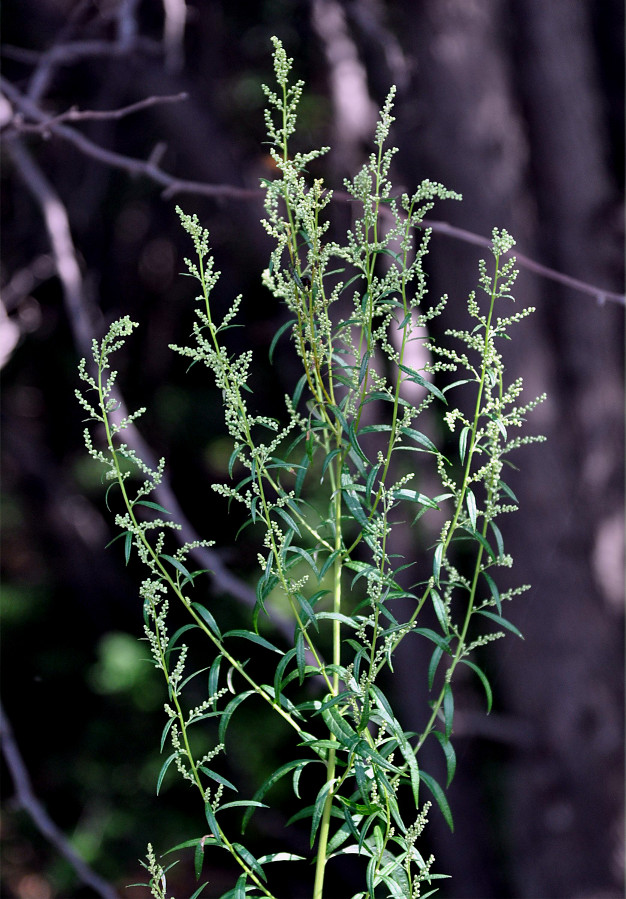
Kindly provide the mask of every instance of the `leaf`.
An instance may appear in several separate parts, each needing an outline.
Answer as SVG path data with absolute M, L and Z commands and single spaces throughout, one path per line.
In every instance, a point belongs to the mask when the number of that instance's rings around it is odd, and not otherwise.
M 300 684 L 303 683 L 305 674 L 306 656 L 304 636 L 301 630 L 299 631 L 296 640 L 296 659 Z
M 465 426 L 461 431 L 459 437 L 459 452 L 461 464 L 465 462 L 467 442 L 468 437 L 471 432 L 471 427 Z
M 176 718 L 170 717 L 167 721 L 163 729 L 161 737 L 160 746 L 160 751 L 162 753 L 165 742 L 168 733 Z
M 425 495 L 414 490 L 404 488 L 394 491 L 394 498 L 401 500 L 418 503 L 429 508 L 439 509 L 439 506 L 435 502 Z
M 451 811 L 443 790 L 434 778 L 420 769 L 420 777 L 427 787 L 432 793 L 443 816 L 451 831 L 454 832 L 454 825 Z
M 218 773 L 202 765 L 198 767 L 206 776 L 215 781 L 231 789 L 236 792 L 238 792 L 237 787 L 224 777 Z
M 246 899 L 246 888 L 247 874 L 244 872 L 238 879 L 232 894 L 232 899 Z
M 171 763 L 179 754 L 179 750 L 175 750 L 165 761 L 162 766 L 158 777 L 156 791 L 156 795 L 159 795 L 159 793 L 165 774 Z
M 219 743 L 225 743 L 225 736 L 227 728 L 233 713 L 241 703 L 250 696 L 255 694 L 253 689 L 240 693 L 231 700 L 221 716 L 219 727 Z
M 433 587 L 430 592 L 430 593 L 436 615 L 439 623 L 443 631 L 446 635 L 449 633 L 449 627 L 448 618 L 445 605 L 439 593 Z
M 357 436 L 354 429 L 354 426 L 351 422 L 348 429 L 348 437 L 351 445 L 354 450 L 358 455 L 364 462 L 369 463 L 369 461 L 367 457 L 361 448 L 358 442 Z
M 263 856 L 258 859 L 259 864 L 265 864 L 274 862 L 289 861 L 295 861 L 306 860 L 305 856 L 301 856 L 291 853 L 280 851 Z
M 196 880 L 199 880 L 202 870 L 204 854 L 204 840 L 200 839 L 196 844 L 194 855 L 194 869 Z
M 313 809 L 311 828 L 310 844 L 311 848 L 313 847 L 317 830 L 321 819 L 328 795 L 334 786 L 336 779 L 335 778 L 324 783 L 318 793 Z
M 503 538 L 500 530 L 498 526 L 492 521 L 490 521 L 490 526 L 493 532 L 496 542 L 498 553 L 498 557 L 501 557 L 504 553 Z
M 477 510 L 475 497 L 471 489 L 468 489 L 466 496 L 466 503 L 471 524 L 473 529 L 476 530 L 477 514 Z
M 441 649 L 449 654 L 452 654 L 449 645 L 450 636 L 444 638 L 436 632 L 428 628 L 421 628 L 419 629 L 415 629 L 414 633 L 419 634 L 436 643 Z
M 493 696 L 490 684 L 488 679 L 484 672 L 472 661 L 465 659 L 461 659 L 460 661 L 471 668 L 476 673 L 484 687 L 487 698 L 487 714 L 489 714 L 492 708 Z
M 216 637 L 221 640 L 221 634 L 217 624 L 211 613 L 203 606 L 196 602 L 192 602 L 190 606 L 197 614 L 205 622 Z
M 440 576 L 442 560 L 443 556 L 443 544 L 439 543 L 436 548 L 434 555 L 433 562 L 433 572 L 435 583 L 439 584 L 440 580 Z
M 185 578 L 191 581 L 193 580 L 192 576 L 188 570 L 183 564 L 182 562 L 171 556 L 166 554 L 162 554 L 158 557 L 161 559 L 164 559 L 174 566 Z
M 443 750 L 446 761 L 447 776 L 446 789 L 450 786 L 456 770 L 456 754 L 450 740 L 446 738 L 445 734 L 438 730 L 431 731 L 439 742 Z
M 522 639 L 525 639 L 518 628 L 509 621 L 501 616 L 484 609 L 479 609 L 476 613 L 489 618 L 501 626 L 510 631 Z
M 140 499 L 132 503 L 133 509 L 135 505 L 141 505 L 158 511 L 162 513 L 168 515 L 173 514 L 167 510 L 161 505 L 157 503 L 151 501 Z
M 213 808 L 209 802 L 205 802 L 205 816 L 211 832 L 212 837 L 213 837 L 218 845 L 223 845 L 223 843 Z
M 241 450 L 245 448 L 245 444 L 238 443 L 234 448 L 229 459 L 228 465 L 228 469 L 229 477 L 233 478 L 233 470 L 234 464 L 239 455 Z
M 254 803 L 259 803 L 270 789 L 283 777 L 290 772 L 296 770 L 302 769 L 307 765 L 319 761 L 313 758 L 304 758 L 289 761 L 274 771 L 263 783 L 255 793 L 253 799 Z M 244 815 L 242 822 L 242 833 L 244 832 L 251 817 L 254 811 L 256 805 L 248 810 Z
M 433 652 L 429 663 L 428 672 L 428 684 L 429 690 L 432 690 L 435 674 L 439 663 L 442 657 L 444 651 L 441 646 L 437 646 Z
M 301 538 L 301 533 L 298 526 L 291 516 L 285 511 L 285 509 L 279 506 L 276 506 L 273 511 L 280 516 L 290 529 L 296 533 Z
M 208 693 L 209 697 L 214 696 L 218 691 L 220 667 L 222 659 L 222 655 L 218 655 L 214 660 L 210 667 L 208 682 Z
M 204 888 L 210 881 L 207 881 L 201 885 L 189 898 L 190 899 L 198 899 L 201 893 Z
M 416 371 L 404 365 L 400 364 L 399 367 L 407 376 L 407 380 L 414 382 L 423 387 L 441 400 L 446 404 L 448 403 L 444 395 L 439 388 L 426 379 Z
M 367 525 L 367 519 L 361 506 L 349 475 L 345 470 L 341 477 L 341 488 L 347 506 L 353 518 L 364 527 Z
M 514 503 L 518 504 L 518 500 L 512 489 L 504 482 L 501 479 L 498 483 L 500 488 L 512 499 Z
M 282 651 L 267 640 L 254 632 L 242 629 L 235 629 L 227 632 L 223 635 L 223 639 L 230 637 L 239 637 L 250 641 L 265 648 L 282 655 Z
M 446 682 L 444 685 L 443 698 L 443 709 L 445 728 L 445 737 L 449 740 L 453 729 L 454 707 L 454 702 L 452 688 L 450 683 Z
M 289 319 L 280 327 L 274 336 L 271 342 L 269 350 L 269 357 L 270 363 L 273 363 L 273 356 L 275 348 L 280 338 L 286 330 L 293 326 L 297 324 L 296 319 Z
M 484 569 L 481 573 L 487 582 L 489 586 L 492 596 L 496 604 L 497 609 L 500 616 L 502 615 L 501 600 L 499 590 L 494 580 Z
M 128 531 L 125 536 L 124 550 L 125 554 L 125 563 L 128 564 L 130 557 L 132 546 L 132 532 Z
M 428 451 L 437 453 L 437 449 L 433 442 L 425 435 L 409 427 L 401 427 L 400 432 L 426 448 Z
M 175 647 L 177 641 L 180 636 L 184 633 L 192 629 L 198 629 L 198 625 L 194 623 L 189 623 L 180 627 L 169 640 L 166 650 L 166 654 L 169 654 Z
M 265 881 L 267 880 L 265 873 L 255 856 L 241 844 L 236 842 L 231 845 L 235 851 L 253 871 L 258 877 Z
M 467 532 L 471 537 L 479 542 L 487 552 L 491 559 L 495 562 L 496 558 L 492 548 L 484 535 L 478 531 L 464 525 L 459 525 L 459 528 Z

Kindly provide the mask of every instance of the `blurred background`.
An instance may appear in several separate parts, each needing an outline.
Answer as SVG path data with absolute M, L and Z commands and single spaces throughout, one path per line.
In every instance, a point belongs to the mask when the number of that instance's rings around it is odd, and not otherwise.
M 214 300 L 223 311 L 242 292 L 243 340 L 254 345 L 259 408 L 272 415 L 289 383 L 289 367 L 270 369 L 266 352 L 282 314 L 259 283 L 270 245 L 260 226 L 259 177 L 272 176 L 264 141 L 262 82 L 272 83 L 270 36 L 279 35 L 307 86 L 301 107 L 299 147 L 334 146 L 320 169 L 336 188 L 368 155 L 377 112 L 392 82 L 397 88 L 393 183 L 410 192 L 427 177 L 465 195 L 434 210 L 433 219 L 487 238 L 495 225 L 513 232 L 520 252 L 591 287 L 581 290 L 521 268 L 516 306 L 536 305 L 505 350 L 508 377 L 523 374 L 528 399 L 546 390 L 549 399 L 534 414 L 529 430 L 549 440 L 518 452 L 512 482 L 521 510 L 502 522 L 506 547 L 516 559 L 509 584 L 533 584 L 508 613 L 525 637 L 494 644 L 483 660 L 494 685 L 495 709 L 487 719 L 472 684 L 461 685 L 455 735 L 460 767 L 448 795 L 457 821 L 454 836 L 434 811 L 426 835 L 438 871 L 451 874 L 441 899 L 616 899 L 623 892 L 624 381 L 623 231 L 624 119 L 624 9 L 618 0 L 268 0 L 4 0 L 1 118 L 3 144 L 0 354 L 2 361 L 2 703 L 37 797 L 75 850 L 123 896 L 146 895 L 125 885 L 144 879 L 138 861 L 150 839 L 159 852 L 197 835 L 196 804 L 172 775 L 155 798 L 162 716 L 161 682 L 144 657 L 136 570 L 125 563 L 106 509 L 99 474 L 83 452 L 81 413 L 74 398 L 77 362 L 112 319 L 127 313 L 142 326 L 118 364 L 127 406 L 149 406 L 138 430 L 153 454 L 166 457 L 174 494 L 194 530 L 219 542 L 219 559 L 244 592 L 257 564 L 246 534 L 233 543 L 240 522 L 209 487 L 225 476 L 229 451 L 221 425 L 219 396 L 201 372 L 187 368 L 166 346 L 185 340 L 191 328 L 194 288 L 180 273 L 189 248 L 174 211 L 177 202 L 207 225 L 221 277 Z M 76 899 L 95 895 L 15 800 L 16 786 L 4 768 L 1 896 L 13 899 Z M 439 230 L 432 237 L 428 268 L 431 297 L 449 293 L 448 309 L 433 328 L 458 327 L 483 249 Z M 251 784 L 280 763 L 284 734 L 265 732 L 251 745 L 242 711 L 230 761 Z M 426 708 L 413 657 L 399 657 L 395 687 L 407 728 L 419 729 Z M 185 856 L 171 874 L 171 893 L 181 899 L 195 890 L 192 862 Z M 223 589 L 212 592 L 221 614 L 237 625 L 243 606 Z M 350 872 L 337 869 L 335 899 L 351 895 Z M 228 888 L 216 859 L 207 897 Z M 82 116 L 74 111 L 124 110 L 123 116 Z M 292 881 L 283 895 L 301 899 L 307 888 Z

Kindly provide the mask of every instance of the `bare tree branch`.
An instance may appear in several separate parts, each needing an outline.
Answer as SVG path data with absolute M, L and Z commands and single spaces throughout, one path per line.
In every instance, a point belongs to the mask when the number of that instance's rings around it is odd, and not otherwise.
M 143 175 L 162 185 L 165 189 L 162 196 L 168 198 L 180 193 L 194 193 L 211 197 L 225 196 L 230 198 L 247 199 L 258 197 L 261 192 L 257 189 L 253 190 L 226 185 L 214 185 L 177 179 L 163 171 L 159 166 L 150 161 L 139 160 L 102 148 L 74 129 L 60 123 L 60 125 L 49 125 L 50 132 L 70 142 L 87 155 L 115 168 L 122 169 L 133 175 Z M 0 87 L 7 97 L 22 112 L 38 123 L 44 123 L 49 119 L 38 107 L 3 78 L 0 78 Z
M 45 136 L 49 136 L 51 126 L 68 121 L 72 122 L 102 120 L 118 120 L 147 108 L 168 103 L 185 101 L 188 97 L 188 93 L 182 92 L 172 95 L 152 96 L 120 108 L 112 110 L 79 110 L 76 106 L 37 124 L 32 124 L 22 121 L 18 117 L 14 117 L 11 123 L 13 130 L 19 133 L 40 133 Z
M 21 141 L 14 139 L 9 144 L 10 155 L 22 179 L 39 206 L 43 214 L 56 268 L 63 290 L 67 314 L 79 354 L 90 360 L 93 335 L 97 334 L 97 310 L 88 306 L 76 253 L 72 240 L 67 212 L 56 192 Z M 214 588 L 231 596 L 248 607 L 254 607 L 256 603 L 255 592 L 226 568 L 218 555 L 207 547 L 200 546 L 192 549 L 191 554 L 202 568 L 208 569 L 212 575 L 211 581 Z M 166 508 L 182 528 L 174 533 L 181 544 L 197 542 L 199 538 L 180 506 L 168 480 L 165 478 L 155 491 L 159 504 Z M 131 423 L 123 432 L 125 442 L 153 469 L 157 467 L 157 460 L 135 425 Z M 293 625 L 288 619 L 272 610 L 271 620 L 276 629 L 288 639 L 293 639 Z M 113 417 L 118 422 L 129 415 L 126 406 L 118 391 L 117 398 L 119 405 Z
M 41 833 L 70 864 L 81 882 L 93 889 L 102 899 L 121 899 L 114 887 L 94 872 L 72 847 L 68 840 L 50 817 L 34 793 L 28 771 L 16 743 L 9 721 L 0 703 L 0 742 L 4 758 L 11 775 L 15 792 L 14 799 L 15 804 L 26 812 Z
M 132 175 L 144 175 L 164 187 L 163 197 L 168 198 L 181 193 L 192 193 L 213 198 L 222 197 L 245 200 L 258 198 L 263 192 L 259 189 L 240 188 L 233 185 L 218 185 L 175 178 L 164 171 L 152 158 L 146 161 L 136 159 L 102 148 L 75 130 L 49 117 L 34 103 L 22 94 L 6 79 L 0 77 L 0 87 L 10 101 L 25 115 L 43 127 L 37 130 L 45 130 L 73 144 L 85 154 L 103 163 L 126 171 Z M 601 305 L 607 301 L 615 302 L 626 306 L 626 298 L 624 294 L 604 289 L 572 277 L 536 262 L 523 254 L 514 252 L 517 261 L 520 266 L 541 276 L 593 297 Z M 424 219 L 422 224 L 434 232 L 485 248 L 491 248 L 491 239 L 440 221 Z M 338 200 L 353 201 L 352 196 L 342 191 L 335 191 L 332 196 Z M 160 98 L 147 98 L 146 105 L 151 105 Z
M 626 305 L 626 295 L 600 288 L 555 270 L 537 262 L 515 250 L 503 255 L 507 257 L 514 256 L 518 265 L 543 277 L 588 295 L 596 299 L 599 305 L 603 305 L 607 301 L 615 302 L 622 305 Z M 434 232 L 440 233 L 465 242 L 486 248 L 491 248 L 492 243 L 490 239 L 451 225 L 445 222 L 423 219 L 423 226 L 429 228 Z

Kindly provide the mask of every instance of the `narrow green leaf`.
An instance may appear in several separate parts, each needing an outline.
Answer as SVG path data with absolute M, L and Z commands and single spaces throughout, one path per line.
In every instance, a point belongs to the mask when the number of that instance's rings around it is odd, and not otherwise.
M 518 628 L 509 621 L 501 616 L 484 609 L 480 610 L 477 610 L 477 614 L 479 614 L 489 618 L 495 622 L 500 626 L 508 630 L 522 639 L 525 639 Z
M 436 671 L 444 651 L 443 647 L 437 646 L 433 652 L 429 663 L 428 672 L 428 682 L 429 690 L 432 690 Z
M 237 637 L 248 640 L 254 643 L 279 654 L 282 655 L 282 650 L 279 649 L 267 640 L 254 632 L 242 629 L 235 629 L 227 632 L 223 635 L 223 639 L 230 637 Z
M 128 531 L 125 536 L 124 550 L 125 554 L 125 563 L 128 564 L 130 558 L 132 546 L 132 532 Z
M 208 682 L 208 694 L 210 698 L 218 692 L 220 667 L 221 666 L 222 656 L 218 655 L 214 660 L 210 667 Z
M 186 567 L 178 560 L 172 556 L 162 553 L 159 557 L 160 559 L 164 559 L 174 566 L 185 578 L 191 581 L 193 580 L 192 576 Z
M 222 845 L 223 843 L 220 833 L 215 814 L 211 805 L 209 802 L 205 802 L 205 816 L 212 835 L 218 845 Z
M 270 363 L 273 363 L 273 356 L 275 348 L 282 335 L 291 327 L 297 324 L 296 319 L 290 319 L 281 326 L 276 333 L 273 338 L 270 345 L 269 352 L 269 357 Z
M 190 606 L 203 620 L 218 639 L 221 639 L 221 634 L 215 620 L 210 612 L 202 605 L 196 602 L 192 602 Z
M 493 532 L 496 542 L 497 549 L 498 553 L 498 557 L 501 557 L 504 553 L 503 537 L 499 528 L 493 521 L 490 521 L 490 526 Z
M 328 557 L 324 563 L 320 571 L 320 580 L 322 580 L 328 571 L 335 562 L 340 558 L 342 554 L 342 550 L 334 550 Z
M 241 450 L 245 448 L 245 444 L 240 443 L 235 445 L 228 462 L 228 469 L 229 477 L 233 478 L 233 472 L 234 464 L 239 455 Z
M 440 508 L 435 502 L 425 495 L 414 490 L 404 488 L 394 491 L 394 498 L 401 500 L 418 503 L 429 508 L 438 509 Z
M 514 503 L 518 504 L 518 500 L 515 494 L 511 488 L 504 482 L 501 479 L 499 482 L 499 487 L 512 499 Z
M 358 442 L 357 436 L 354 429 L 354 426 L 351 422 L 348 429 L 348 436 L 351 446 L 361 459 L 363 461 L 369 464 L 368 458 L 363 451 L 360 446 Z
M 219 743 L 225 743 L 225 737 L 227 728 L 233 713 L 242 702 L 246 700 L 249 696 L 254 695 L 254 690 L 248 690 L 235 696 L 229 703 L 224 712 L 220 720 L 219 729 Z
M 179 755 L 179 751 L 177 750 L 170 755 L 163 764 L 158 777 L 156 791 L 156 795 L 158 795 L 164 778 L 168 768 L 174 759 Z
M 204 842 L 201 838 L 197 843 L 195 848 L 194 855 L 194 869 L 196 880 L 199 880 L 202 870 L 204 854 Z
M 407 376 L 407 380 L 414 382 L 423 387 L 441 400 L 446 404 L 448 403 L 443 393 L 433 384 L 416 371 L 404 365 L 400 364 L 399 367 Z
M 215 781 L 229 788 L 238 793 L 237 787 L 227 779 L 218 773 L 210 769 L 205 766 L 199 766 L 199 770 L 201 770 L 206 776 Z
M 175 720 L 174 718 L 168 718 L 168 719 L 163 729 L 161 737 L 160 746 L 160 752 L 162 752 L 164 747 L 165 741 L 168 733 Z
M 336 779 L 334 778 L 330 781 L 324 783 L 318 793 L 313 809 L 311 828 L 310 843 L 311 848 L 313 847 L 316 835 L 328 795 L 333 789 Z
M 302 375 L 297 384 L 292 398 L 292 402 L 294 409 L 296 409 L 300 401 L 302 393 L 304 388 L 307 383 L 307 377 L 306 373 Z
M 158 511 L 162 513 L 168 515 L 173 514 L 167 510 L 161 505 L 157 503 L 146 500 L 140 499 L 131 504 L 134 509 L 134 505 L 141 505 Z
M 231 844 L 237 855 L 244 860 L 244 861 L 253 871 L 258 877 L 265 881 L 267 880 L 266 874 L 256 858 L 248 849 L 238 842 Z
M 430 594 L 434 609 L 439 623 L 443 631 L 447 635 L 449 632 L 449 625 L 447 612 L 443 601 L 438 591 L 432 588 Z
M 169 640 L 167 645 L 166 654 L 170 653 L 175 647 L 179 637 L 184 633 L 192 629 L 198 629 L 198 625 L 194 623 L 189 623 L 179 628 Z
M 471 432 L 471 428 L 469 426 L 465 426 L 461 431 L 459 437 L 459 450 L 460 460 L 463 465 L 465 461 L 467 443 L 467 439 Z
M 401 427 L 400 432 L 422 446 L 424 446 L 428 451 L 436 453 L 437 449 L 433 442 L 425 435 L 409 427 Z
M 433 795 L 443 815 L 443 816 L 451 831 L 454 832 L 454 825 L 451 811 L 443 790 L 434 778 L 420 769 L 420 777 L 430 791 Z
M 494 580 L 485 570 L 481 572 L 487 582 L 494 600 L 500 616 L 502 615 L 501 600 L 499 590 Z
M 473 529 L 476 530 L 477 524 L 477 510 L 475 497 L 471 489 L 468 489 L 466 496 L 466 503 L 471 524 Z
M 415 629 L 414 633 L 421 635 L 434 642 L 446 652 L 451 655 L 449 643 L 450 637 L 444 638 L 436 632 L 428 628 Z
M 301 630 L 298 633 L 296 640 L 296 660 L 300 684 L 302 684 L 305 676 L 306 652 L 304 636 Z
M 445 736 L 448 741 L 453 730 L 454 706 L 454 702 L 452 688 L 450 683 L 446 682 L 444 685 L 443 702 L 443 709 L 445 728 Z
M 493 696 L 491 687 L 488 679 L 484 672 L 472 661 L 465 659 L 461 659 L 460 661 L 471 668 L 479 678 L 485 690 L 487 701 L 487 714 L 489 714 L 492 708 Z
M 442 560 L 443 556 L 443 544 L 439 543 L 436 548 L 434 555 L 433 562 L 433 574 L 435 583 L 439 585 Z
M 190 899 L 198 899 L 201 893 L 208 884 L 211 881 L 206 881 L 196 890 L 194 892 L 189 898 Z
M 487 552 L 492 561 L 496 561 L 496 557 L 491 546 L 484 535 L 475 529 L 463 525 L 459 525 L 459 528 L 471 535 L 471 537 L 479 542 Z
M 438 730 L 431 731 L 439 742 L 443 750 L 446 762 L 447 776 L 446 789 L 450 786 L 456 770 L 456 754 L 452 745 L 452 744 L 445 734 Z
M 241 874 L 237 881 L 232 895 L 233 899 L 246 899 L 246 889 L 247 875 L 245 872 Z

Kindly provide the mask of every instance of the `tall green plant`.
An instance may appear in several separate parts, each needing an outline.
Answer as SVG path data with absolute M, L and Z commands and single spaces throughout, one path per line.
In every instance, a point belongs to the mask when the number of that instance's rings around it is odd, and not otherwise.
M 225 425 L 232 442 L 228 482 L 214 487 L 227 501 L 242 504 L 259 537 L 257 602 L 248 628 L 224 631 L 216 605 L 203 598 L 203 572 L 191 571 L 190 545 L 169 549 L 174 524 L 150 496 L 162 477 L 163 463 L 153 471 L 121 441 L 124 430 L 143 410 L 118 423 L 111 358 L 137 325 L 125 316 L 93 348 L 95 370 L 82 361 L 80 403 L 106 436 L 100 449 L 85 431 L 88 450 L 104 467 L 121 503 L 115 519 L 128 559 L 134 550 L 147 571 L 141 586 L 146 638 L 168 689 L 161 748 L 170 747 L 158 778 L 157 791 L 171 765 L 194 787 L 205 833 L 176 847 L 193 849 L 198 879 L 208 850 L 228 852 L 239 871 L 229 897 L 274 896 L 269 869 L 274 861 L 297 862 L 301 857 L 282 851 L 257 857 L 241 840 L 252 814 L 265 807 L 277 782 L 291 776 L 296 797 L 304 783 L 316 798 L 291 820 L 310 819 L 313 899 L 324 897 L 327 863 L 334 855 L 354 853 L 363 860 L 363 881 L 352 899 L 425 896 L 419 891 L 438 877 L 420 851 L 420 838 L 433 799 L 452 828 L 452 816 L 442 786 L 420 766 L 420 750 L 428 738 L 438 740 L 446 760 L 448 785 L 455 773 L 453 682 L 458 666 L 469 666 L 483 686 L 489 711 L 493 695 L 486 675 L 471 657 L 475 649 L 516 629 L 503 615 L 503 605 L 527 587 L 499 592 L 495 570 L 511 566 L 496 519 L 515 508 L 515 496 L 502 478 L 506 455 L 538 437 L 511 436 L 537 401 L 517 406 L 522 380 L 506 385 L 499 345 L 513 325 L 533 310 L 502 316 L 516 275 L 513 259 L 503 260 L 514 242 L 506 232 L 493 231 L 493 264 L 480 263 L 480 303 L 473 293 L 467 304 L 474 328 L 446 332 L 455 344 L 439 345 L 425 329 L 446 301 L 428 307 L 423 262 L 430 234 L 420 224 L 436 199 L 460 199 L 441 185 L 425 180 L 412 196 L 395 197 L 388 175 L 395 150 L 387 147 L 394 92 L 390 92 L 379 119 L 371 159 L 347 186 L 359 214 L 342 245 L 328 239 L 324 214 L 333 197 L 320 180 L 308 179 L 305 168 L 326 150 L 301 153 L 290 150 L 303 83 L 289 84 L 291 64 L 279 40 L 274 39 L 275 92 L 267 88 L 266 124 L 278 177 L 264 182 L 266 219 L 261 223 L 276 243 L 262 282 L 284 304 L 287 318 L 270 345 L 290 338 L 302 372 L 285 401 L 284 421 L 250 412 L 251 351 L 235 354 L 227 348 L 227 333 L 239 310 L 240 297 L 219 322 L 210 299 L 217 280 L 206 232 L 195 217 L 178 212 L 196 253 L 186 266 L 201 287 L 191 345 L 172 349 L 209 369 L 222 395 Z M 219 771 L 231 719 L 243 702 L 256 695 L 267 713 L 258 726 L 278 716 L 292 733 L 293 758 L 274 771 L 249 799 L 241 799 L 234 784 Z M 392 673 L 394 652 L 407 639 L 431 647 L 427 675 L 431 699 L 421 733 L 406 732 L 394 707 Z M 427 569 L 415 571 L 393 552 L 393 529 L 414 525 L 423 539 L 422 516 L 436 516 L 439 528 Z M 211 653 L 206 699 L 191 708 L 186 701 L 188 638 L 202 637 Z M 259 624 L 277 594 L 290 606 L 294 630 L 292 646 L 271 642 L 259 633 Z M 447 456 L 423 430 L 426 413 L 444 421 L 454 435 Z M 166 873 L 150 847 L 146 864 L 152 896 L 166 898 Z M 218 723 L 216 744 L 199 756 L 190 731 Z M 188 621 L 170 635 L 167 618 L 171 600 L 183 607 Z M 409 349 L 420 340 L 432 359 L 419 371 L 409 363 Z M 427 466 L 441 486 L 434 496 L 420 491 L 420 474 Z M 263 656 L 263 676 L 247 663 L 251 643 Z M 234 833 L 225 824 L 227 808 L 241 811 L 240 828 Z M 436 387 L 435 374 L 459 372 L 453 383 Z M 423 624 L 427 607 L 433 607 L 437 629 Z M 421 394 L 417 403 L 407 400 L 406 384 Z M 464 564 L 455 562 L 454 549 L 462 541 Z

